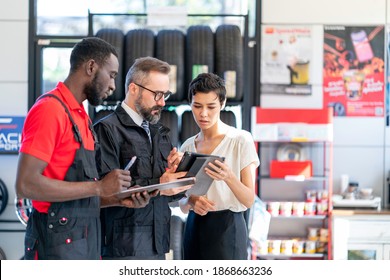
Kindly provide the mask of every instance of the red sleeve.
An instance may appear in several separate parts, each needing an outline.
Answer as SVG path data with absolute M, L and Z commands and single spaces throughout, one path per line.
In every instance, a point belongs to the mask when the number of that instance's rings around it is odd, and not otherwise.
M 59 102 L 50 98 L 46 98 L 41 100 L 32 107 L 27 116 L 25 121 L 22 133 L 22 143 L 20 151 L 34 156 L 46 162 L 49 162 L 55 149 L 57 144 L 61 142 L 60 139 L 68 124 L 67 119 L 68 119 L 62 106 Z

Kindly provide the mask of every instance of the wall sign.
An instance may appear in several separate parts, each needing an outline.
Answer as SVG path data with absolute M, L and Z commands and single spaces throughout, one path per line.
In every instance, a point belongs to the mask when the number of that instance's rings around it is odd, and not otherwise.
M 309 26 L 272 25 L 262 25 L 262 32 L 261 71 L 261 93 L 268 94 L 308 95 L 312 95 L 312 90 L 311 85 L 312 81 L 311 72 L 311 67 L 313 59 L 313 47 L 312 28 Z
M 384 26 L 324 26 L 324 33 L 323 84 L 324 106 L 334 107 L 335 116 L 361 116 L 384 117 L 384 92 L 385 88 L 384 79 Z
M 0 116 L 0 153 L 18 153 L 21 145 L 21 136 L 23 125 L 24 125 L 25 117 L 11 116 Z

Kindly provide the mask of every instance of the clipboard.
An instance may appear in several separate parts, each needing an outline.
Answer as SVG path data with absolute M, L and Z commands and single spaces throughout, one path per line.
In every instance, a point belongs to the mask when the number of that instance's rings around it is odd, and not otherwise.
M 213 181 L 211 177 L 206 174 L 204 170 L 206 166 L 211 169 L 208 165 L 208 163 L 217 160 L 224 162 L 225 158 L 221 156 L 211 155 L 192 152 L 185 152 L 181 161 L 180 162 L 176 172 L 187 171 L 185 178 L 191 177 L 195 177 L 196 179 L 194 186 L 186 192 L 186 196 L 192 195 L 196 195 L 198 196 L 205 195 L 210 187 Z
M 193 185 L 195 183 L 195 179 L 196 178 L 192 177 L 187 178 L 182 178 L 175 181 L 165 183 L 149 185 L 147 186 L 137 186 L 131 187 L 127 189 L 117 193 L 114 195 L 118 198 L 125 198 L 130 196 L 131 194 L 145 191 L 152 192 L 156 190 L 162 190 L 181 187 L 189 185 Z

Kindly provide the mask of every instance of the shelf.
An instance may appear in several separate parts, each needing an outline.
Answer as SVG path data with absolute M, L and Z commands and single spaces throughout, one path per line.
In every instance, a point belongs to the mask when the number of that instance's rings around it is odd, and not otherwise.
M 381 204 L 381 198 L 379 197 L 374 197 L 371 199 L 347 199 L 333 200 L 333 207 L 338 208 L 372 208 L 380 210 Z
M 271 140 L 265 140 L 257 141 L 255 142 L 260 142 L 264 144 L 271 143 L 309 143 L 324 144 L 329 144 L 333 143 L 332 141 L 328 140 L 317 140 L 313 139 L 313 140 L 300 139 L 296 138 L 297 139 L 292 138 L 294 139 L 289 139 Z
M 291 255 L 283 254 L 256 254 L 256 257 L 267 259 L 281 259 L 300 258 L 324 258 L 325 254 L 321 253 L 309 254 L 303 253 L 301 254 L 289 254 Z
M 272 178 L 268 176 L 261 176 L 260 179 L 263 180 L 281 181 L 296 182 L 307 182 L 320 181 L 324 181 L 329 180 L 329 178 L 325 176 L 315 176 L 307 178 L 303 178 L 303 180 L 302 181 L 299 177 L 296 179 L 290 178 L 292 179 L 286 178 Z
M 326 218 L 329 216 L 325 215 L 313 215 L 295 216 L 283 216 L 279 215 L 281 216 L 271 216 L 271 219 L 317 219 L 321 220 Z
M 258 194 L 263 201 L 267 201 L 268 212 L 275 214 L 271 218 L 268 236 L 268 241 L 273 236 L 285 235 L 288 240 L 293 236 L 309 239 L 309 229 L 322 229 L 327 230 L 326 238 L 327 242 L 326 253 L 322 250 L 315 251 L 320 253 L 309 254 L 305 253 L 297 254 L 259 254 L 268 252 L 264 250 L 253 250 L 254 256 L 267 259 L 332 259 L 332 223 L 330 218 L 332 214 L 333 205 L 330 199 L 332 195 L 333 143 L 333 114 L 328 108 L 317 110 L 306 110 L 264 109 L 256 106 L 252 111 L 252 132 L 254 140 L 258 142 L 258 154 L 262 163 L 259 168 L 257 176 Z M 327 192 L 326 202 L 313 205 L 305 205 L 307 213 L 319 213 L 319 215 L 293 215 L 287 216 L 279 214 L 290 213 L 289 207 L 281 202 L 303 202 L 308 199 L 309 191 L 315 192 L 315 200 L 319 194 L 324 201 L 323 193 Z M 301 207 L 290 212 L 302 214 Z M 310 249 L 306 252 L 315 252 Z

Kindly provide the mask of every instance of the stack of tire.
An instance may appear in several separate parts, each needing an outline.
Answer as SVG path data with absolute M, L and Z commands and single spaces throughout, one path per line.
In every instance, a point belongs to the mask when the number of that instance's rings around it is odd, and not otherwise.
M 181 30 L 173 29 L 162 29 L 156 33 L 148 28 L 130 30 L 124 34 L 120 29 L 108 28 L 100 29 L 95 35 L 109 42 L 117 48 L 120 63 L 119 74 L 116 81 L 116 91 L 106 100 L 108 104 L 117 104 L 123 100 L 126 92 L 124 86 L 126 74 L 137 57 L 152 56 L 167 62 L 171 65 L 170 82 L 170 89 L 172 94 L 167 103 L 176 106 L 188 103 L 188 83 L 199 74 L 207 72 L 215 73 L 225 80 L 227 91 L 227 105 L 231 102 L 241 102 L 243 95 L 243 41 L 240 29 L 237 25 L 224 24 L 217 27 L 214 33 L 209 26 L 201 25 L 190 26 L 184 34 Z M 171 136 L 173 144 L 178 145 L 191 136 L 197 133 L 198 129 L 190 112 L 184 112 L 181 117 L 181 122 L 175 111 L 163 111 L 161 122 L 171 129 Z M 236 126 L 236 120 L 233 111 L 223 111 L 221 115 L 229 125 Z M 111 112 L 113 107 L 109 109 L 96 112 L 93 117 L 95 121 Z M 181 123 L 181 129 L 178 128 Z

